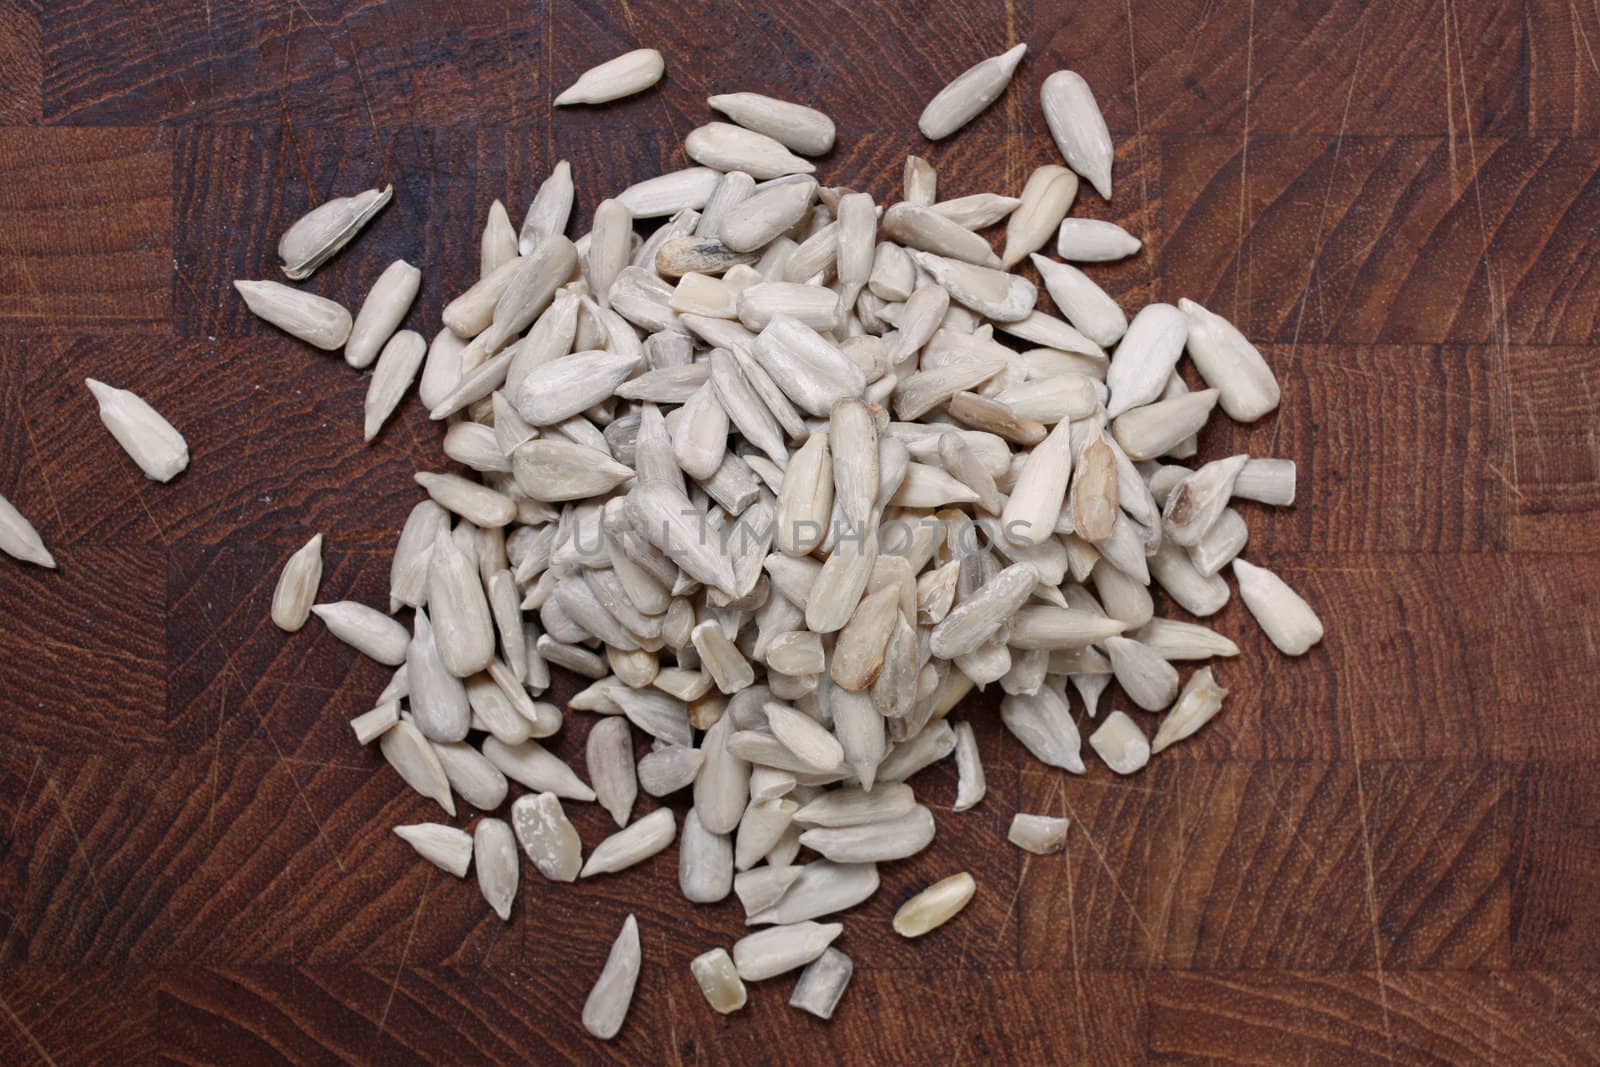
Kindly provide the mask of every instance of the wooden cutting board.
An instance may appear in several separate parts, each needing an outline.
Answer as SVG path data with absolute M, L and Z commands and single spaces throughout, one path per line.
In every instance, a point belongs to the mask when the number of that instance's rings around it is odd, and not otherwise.
M 0 1061 L 703 1063 L 1578 1062 L 1600 1055 L 1600 840 L 1596 398 L 1600 395 L 1600 19 L 1592 5 L 1444 3 L 905 3 L 339 4 L 314 0 L 136 5 L 11 1 L 0 9 L 0 491 L 32 517 L 62 563 L 58 574 L 0 564 Z M 1033 166 L 1058 161 L 1036 104 L 1039 81 L 1067 66 L 1092 84 L 1118 144 L 1113 201 L 1086 192 L 1074 214 L 1115 220 L 1146 242 L 1139 257 L 1094 271 L 1125 308 L 1186 295 L 1230 317 L 1260 343 L 1284 385 L 1281 411 L 1251 427 L 1211 426 L 1201 456 L 1245 451 L 1297 460 L 1301 495 L 1292 510 L 1249 507 L 1250 557 L 1284 573 L 1323 613 L 1329 638 L 1303 660 L 1278 657 L 1236 603 L 1216 620 L 1246 651 L 1217 670 L 1232 693 L 1222 718 L 1133 778 L 1068 777 L 1034 763 L 996 726 L 993 700 L 972 702 L 990 792 L 974 812 L 939 810 L 936 846 L 885 871 L 881 893 L 846 919 L 856 978 L 831 1025 L 786 1007 L 792 978 L 760 984 L 737 1016 L 711 1014 L 688 976 L 690 958 L 741 933 L 737 906 L 690 907 L 677 894 L 674 856 L 572 888 L 525 876 L 511 923 L 494 919 L 475 889 L 418 861 L 388 827 L 433 816 L 347 729 L 386 680 L 315 624 L 287 639 L 266 618 L 278 566 L 313 531 L 328 537 L 323 597 L 384 602 L 390 548 L 424 469 L 444 469 L 439 432 L 413 398 L 370 448 L 360 442 L 365 378 L 248 317 L 229 281 L 276 275 L 276 237 L 313 202 L 388 181 L 397 195 L 372 228 L 307 286 L 351 306 L 394 257 L 421 265 L 425 287 L 408 323 L 432 334 L 443 302 L 475 276 L 478 227 L 495 197 L 517 218 L 556 159 L 573 161 L 580 219 L 627 183 L 685 163 L 679 144 L 716 91 L 760 90 L 825 108 L 841 128 L 820 177 L 893 200 L 907 151 L 932 161 L 944 196 L 1018 190 Z M 167 487 L 144 481 L 98 424 L 84 377 L 138 389 L 188 435 L 193 467 Z M 969 64 L 1018 40 L 1031 49 L 1009 94 L 956 137 L 930 145 L 915 132 L 921 103 Z M 578 1011 L 623 916 L 642 926 L 645 969 L 626 1028 L 607 1046 L 582 1033 Z M 547 101 L 588 65 L 640 44 L 664 51 L 669 74 L 657 91 L 604 108 L 551 111 Z M 912 945 L 889 931 L 892 910 L 921 884 L 965 868 L 981 888 L 958 921 Z M 1065 855 L 1027 858 L 1004 841 L 1016 810 L 1058 812 L 1074 821 Z M 941 765 L 919 787 L 938 805 L 954 798 L 953 768 Z M 571 713 L 557 751 L 580 754 L 589 718 Z M 590 846 L 607 830 L 603 812 L 583 806 L 577 824 Z

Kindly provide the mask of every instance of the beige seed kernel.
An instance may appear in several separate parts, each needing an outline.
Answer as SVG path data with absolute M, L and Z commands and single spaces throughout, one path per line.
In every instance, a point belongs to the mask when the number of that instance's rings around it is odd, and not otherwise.
M 906 938 L 920 937 L 943 925 L 965 908 L 976 892 L 976 882 L 970 873 L 963 872 L 948 877 L 929 886 L 907 901 L 897 911 L 892 922 L 895 932 Z

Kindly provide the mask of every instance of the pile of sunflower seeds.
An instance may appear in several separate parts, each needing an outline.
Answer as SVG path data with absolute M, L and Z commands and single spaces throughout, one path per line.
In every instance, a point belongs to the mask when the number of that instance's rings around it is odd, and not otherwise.
M 420 271 L 400 260 L 381 273 L 355 318 L 332 301 L 271 281 L 236 283 L 252 311 L 295 336 L 373 371 L 363 421 L 372 440 L 418 376 L 422 404 L 445 425 L 444 454 L 474 474 L 426 472 L 393 558 L 388 611 L 352 602 L 314 604 L 322 571 L 320 534 L 287 561 L 272 603 L 273 622 L 294 632 L 315 612 L 336 636 L 397 672 L 373 708 L 351 723 L 410 786 L 455 818 L 458 798 L 481 813 L 471 833 L 443 822 L 395 828 L 420 855 L 460 878 L 471 869 L 495 913 L 510 917 L 524 852 L 542 878 L 565 882 L 623 871 L 678 843 L 678 881 L 687 900 L 709 904 L 736 894 L 755 933 L 695 958 L 690 972 L 715 1011 L 738 1011 L 751 983 L 803 968 L 790 1004 L 829 1018 L 853 973 L 831 917 L 879 889 L 879 868 L 931 845 L 937 823 L 910 781 L 953 753 L 960 776 L 955 811 L 982 803 L 985 779 L 971 725 L 948 718 L 971 690 L 999 686 L 1003 723 L 1039 761 L 1075 774 L 1086 770 L 1070 693 L 1098 723 L 1087 745 L 1116 774 L 1132 774 L 1217 716 L 1226 693 L 1206 665 L 1182 679 L 1175 664 L 1238 654 L 1235 642 L 1199 623 L 1156 617 L 1153 587 L 1193 617 L 1213 616 L 1230 598 L 1230 566 L 1245 604 L 1280 651 L 1300 655 L 1323 635 L 1317 615 L 1276 574 L 1245 560 L 1247 501 L 1287 507 L 1295 498 L 1294 462 L 1237 455 L 1186 467 L 1214 410 L 1248 423 L 1276 409 L 1280 389 L 1258 350 L 1227 320 L 1191 301 L 1145 305 L 1132 318 L 1080 267 L 1136 254 L 1140 241 L 1112 223 L 1067 217 L 1085 180 L 1110 197 L 1113 146 L 1087 83 L 1063 70 L 1043 79 L 1040 102 L 1066 165 L 1040 166 L 1017 192 L 938 199 L 934 168 L 911 156 L 898 203 L 816 180 L 811 157 L 833 147 L 834 124 L 818 110 L 748 92 L 709 99 L 726 118 L 690 132 L 683 147 L 695 165 L 637 183 L 598 204 L 587 233 L 569 240 L 574 174 L 557 163 L 517 228 L 497 201 L 482 234 L 479 280 L 449 303 L 433 341 L 399 328 L 420 286 Z M 280 243 L 285 275 L 303 280 L 351 240 L 391 197 L 387 188 L 328 202 L 294 225 Z M 964 73 L 930 101 L 919 126 L 930 140 L 951 135 L 1005 92 L 1026 51 L 1021 45 Z M 608 1039 L 621 1029 L 641 970 L 640 930 L 630 915 L 582 1013 L 589 1032 Z M 600 104 L 654 85 L 665 64 L 645 49 L 589 70 L 556 104 Z M 583 778 L 538 743 L 561 729 L 565 711 L 541 700 L 554 665 L 592 680 L 565 709 L 591 717 Z M 899 908 L 893 928 L 908 938 L 930 933 L 962 910 L 979 887 L 961 872 L 933 884 Z M 1010 841 L 1041 856 L 1064 849 L 1067 820 L 1023 812 L 1011 824 Z M 585 851 L 563 803 L 603 806 L 618 831 Z M 12 509 L 0 507 L 7 551 L 31 559 L 44 549 Z M 633 817 L 639 789 L 657 798 L 693 791 L 681 827 L 670 807 Z M 1098 711 L 1113 680 L 1139 712 Z M 1022 263 L 1034 267 L 1058 314 L 1043 312 Z M 1185 351 L 1206 388 L 1191 390 L 1176 370 Z

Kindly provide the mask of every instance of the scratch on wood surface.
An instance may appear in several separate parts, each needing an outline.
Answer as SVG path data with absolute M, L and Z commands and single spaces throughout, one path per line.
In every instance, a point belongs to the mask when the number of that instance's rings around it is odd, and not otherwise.
M 1125 10 L 1128 39 L 1130 74 L 1130 85 L 1134 107 L 1135 123 L 1135 142 L 1138 148 L 1141 192 L 1141 224 L 1143 245 L 1145 249 L 1154 251 L 1158 259 L 1156 267 L 1159 271 L 1159 251 L 1152 238 L 1148 191 L 1148 169 L 1145 156 L 1145 142 L 1142 129 L 1142 110 L 1139 92 L 1139 75 L 1135 45 L 1132 0 L 1125 0 Z
M 1154 944 L 1156 940 L 1153 931 L 1144 920 L 1116 873 L 1105 857 L 1103 852 L 1088 831 L 1086 826 L 1064 794 L 1064 801 L 1073 823 L 1081 830 L 1086 841 L 1094 852 L 1097 860 L 1106 872 L 1114 888 L 1127 907 L 1134 920 L 1150 943 Z
M 387 995 L 377 1029 L 377 1034 L 381 1036 L 384 1031 L 388 1014 L 404 973 L 410 947 L 413 941 L 427 894 L 432 884 L 435 868 L 429 865 L 426 874 L 425 883 L 413 915 L 413 919 L 394 978 Z
M 1236 233 L 1234 303 L 1231 316 L 1236 323 L 1243 323 L 1241 299 L 1247 303 L 1249 299 L 1248 291 L 1241 297 L 1241 288 L 1250 285 L 1245 234 L 1245 221 L 1248 199 L 1248 151 L 1250 127 L 1250 108 L 1252 92 L 1255 1 L 1250 0 L 1248 12 L 1242 136 L 1240 158 L 1240 192 Z
M 20 1032 L 44 1063 L 55 1067 L 56 1062 L 26 1024 L 12 1009 L 4 997 L 0 995 L 0 1008 L 14 1027 Z
M 1346 705 L 1346 713 L 1354 747 L 1353 758 L 1365 873 L 1365 887 L 1373 944 L 1375 973 L 1378 986 L 1388 1060 L 1393 1064 L 1393 1038 L 1387 994 L 1387 985 L 1383 965 L 1383 951 L 1379 925 L 1371 837 L 1368 822 L 1359 743 L 1354 731 L 1353 711 Z
M 1356 52 L 1356 58 L 1347 82 L 1346 95 L 1332 161 L 1318 218 L 1317 229 L 1309 262 L 1307 278 L 1301 293 L 1290 351 L 1280 378 L 1289 379 L 1295 363 L 1308 296 L 1317 279 L 1317 266 L 1325 250 L 1328 237 L 1326 222 L 1332 194 L 1340 163 L 1343 145 L 1348 127 L 1349 113 L 1366 41 L 1366 24 L 1363 22 Z M 1284 419 L 1276 419 L 1268 454 L 1275 454 Z
M 72 837 L 78 855 L 83 862 L 95 891 L 100 900 L 104 915 L 108 917 L 112 909 L 100 883 L 97 871 L 77 831 L 58 788 L 54 782 L 53 774 L 46 774 L 45 787 L 53 796 L 63 821 Z

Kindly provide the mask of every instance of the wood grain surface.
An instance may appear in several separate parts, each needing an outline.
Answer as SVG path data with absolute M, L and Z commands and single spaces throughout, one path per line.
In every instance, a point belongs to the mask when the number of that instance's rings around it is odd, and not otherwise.
M 444 0 L 175 0 L 169 3 L 0 1 L 0 490 L 33 519 L 61 563 L 60 573 L 0 565 L 0 1063 L 389 1063 L 1591 1063 L 1600 1060 L 1600 544 L 1600 356 L 1600 13 L 1589 0 L 942 2 L 455 3 Z M 1045 73 L 1076 68 L 1093 84 L 1117 143 L 1115 200 L 1085 194 L 1076 214 L 1115 219 L 1147 242 L 1139 257 L 1095 271 L 1125 307 L 1187 295 L 1231 317 L 1258 341 L 1284 384 L 1282 410 L 1250 428 L 1215 420 L 1201 452 L 1289 455 L 1301 465 L 1296 508 L 1248 508 L 1254 558 L 1282 572 L 1322 611 L 1328 640 L 1300 661 L 1277 657 L 1236 602 L 1218 620 L 1246 649 L 1217 672 L 1233 694 L 1221 719 L 1129 781 L 1043 769 L 996 725 L 993 698 L 970 703 L 991 787 L 975 812 L 939 811 L 935 847 L 884 872 L 884 889 L 846 920 L 856 979 L 831 1025 L 785 1006 L 792 978 L 755 985 L 745 1012 L 715 1016 L 690 981 L 688 960 L 741 932 L 737 904 L 691 907 L 677 894 L 675 855 L 579 886 L 551 886 L 528 870 L 509 925 L 388 832 L 435 814 L 349 733 L 386 678 L 315 625 L 287 639 L 266 615 L 278 566 L 315 530 L 328 536 L 323 596 L 383 603 L 391 544 L 417 493 L 411 472 L 444 467 L 439 431 L 412 398 L 371 448 L 360 442 L 364 377 L 250 319 L 228 282 L 276 275 L 276 236 L 324 197 L 393 181 L 395 203 L 308 287 L 353 307 L 385 264 L 405 256 L 426 278 L 409 324 L 432 333 L 442 304 L 474 276 L 479 223 L 497 196 L 517 220 L 555 159 L 573 160 L 580 218 L 626 183 L 685 163 L 680 146 L 713 91 L 762 90 L 824 107 L 841 131 L 820 175 L 891 199 L 908 150 L 935 163 L 943 195 L 1017 190 L 1031 167 L 1056 158 L 1035 95 Z M 167 487 L 145 481 L 100 426 L 82 379 L 90 375 L 142 392 L 188 436 L 193 466 Z M 1031 46 L 1010 93 L 955 138 L 930 146 L 915 131 L 921 103 L 971 62 L 1018 40 Z M 582 1032 L 578 1010 L 626 913 L 642 925 L 644 974 L 623 1034 L 605 1045 Z M 640 44 L 663 50 L 669 74 L 656 91 L 600 109 L 552 111 L 546 103 L 585 66 Z M 962 918 L 913 945 L 889 931 L 892 910 L 921 884 L 964 867 L 981 887 Z M 1031 858 L 1004 843 L 1015 810 L 1052 811 L 1074 820 L 1066 854 Z M 555 748 L 581 762 L 588 717 L 573 712 Z M 578 828 L 590 846 L 606 831 L 604 812 L 577 805 Z M 954 798 L 953 767 L 922 779 L 936 806 Z

